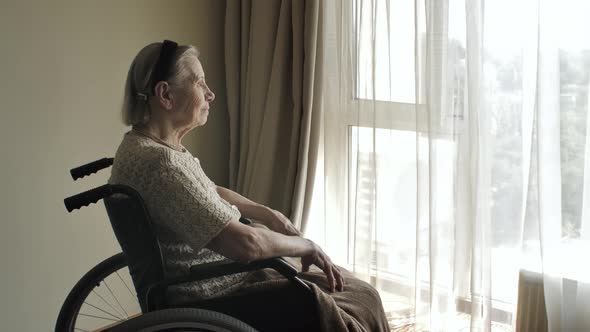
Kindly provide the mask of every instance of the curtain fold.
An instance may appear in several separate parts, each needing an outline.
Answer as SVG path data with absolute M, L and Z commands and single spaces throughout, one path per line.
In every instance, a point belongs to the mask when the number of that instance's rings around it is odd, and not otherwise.
M 225 52 L 230 138 L 230 188 L 248 197 L 278 210 L 289 216 L 298 228 L 303 229 L 310 200 L 316 161 L 319 126 L 315 124 L 320 112 L 318 101 L 321 83 L 321 65 L 317 44 L 321 41 L 319 1 L 266 0 L 248 1 L 229 0 L 226 4 L 225 39 Z

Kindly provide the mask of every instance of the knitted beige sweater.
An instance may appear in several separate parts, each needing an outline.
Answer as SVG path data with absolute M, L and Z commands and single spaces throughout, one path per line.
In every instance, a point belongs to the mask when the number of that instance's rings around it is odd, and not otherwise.
M 124 137 L 116 153 L 109 183 L 129 185 L 140 193 L 146 204 L 158 234 L 168 276 L 175 276 L 188 273 L 191 265 L 225 259 L 220 255 L 203 247 L 219 233 L 230 219 L 240 217 L 240 212 L 219 196 L 216 190 L 216 186 L 204 173 L 197 158 L 187 151 L 180 152 L 133 131 L 129 131 Z M 185 284 L 171 288 L 167 299 L 175 303 L 210 298 L 229 293 L 238 288 L 246 276 L 244 273 Z

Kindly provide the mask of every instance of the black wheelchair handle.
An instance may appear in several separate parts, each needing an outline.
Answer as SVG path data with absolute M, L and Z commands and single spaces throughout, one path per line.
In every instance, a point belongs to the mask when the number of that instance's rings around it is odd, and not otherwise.
M 114 158 L 103 158 L 98 160 L 97 160 L 81 166 L 71 169 L 70 173 L 73 179 L 76 180 L 83 177 L 97 172 L 98 171 L 108 167 L 113 164 Z
M 99 200 L 109 196 L 113 193 L 112 185 L 106 184 L 101 186 L 64 199 L 64 203 L 68 212 L 78 209 L 84 206 L 88 206 L 89 204 L 98 202 Z

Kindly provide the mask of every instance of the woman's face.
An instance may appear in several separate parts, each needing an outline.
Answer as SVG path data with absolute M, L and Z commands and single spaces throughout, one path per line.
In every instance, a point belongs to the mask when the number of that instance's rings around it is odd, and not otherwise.
M 183 119 L 187 126 L 193 128 L 204 125 L 206 123 L 209 112 L 210 103 L 215 99 L 215 95 L 208 87 L 205 80 L 205 74 L 200 62 L 197 58 L 193 64 L 193 69 L 196 79 L 196 81 L 187 84 L 186 88 L 183 94 L 185 100 L 181 104 L 185 107 L 182 107 L 183 111 L 184 119 Z

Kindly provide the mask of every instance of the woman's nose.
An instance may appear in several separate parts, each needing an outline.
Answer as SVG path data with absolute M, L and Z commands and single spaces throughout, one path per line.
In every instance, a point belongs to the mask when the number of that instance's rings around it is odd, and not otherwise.
M 207 92 L 206 96 L 207 102 L 211 102 L 215 99 L 215 95 L 211 89 L 207 88 Z

